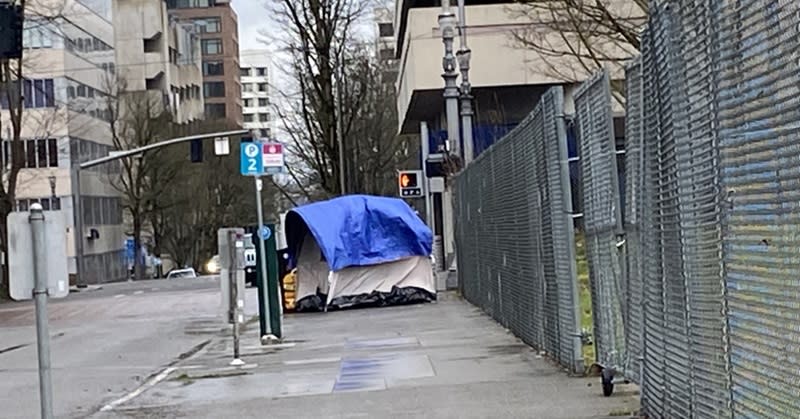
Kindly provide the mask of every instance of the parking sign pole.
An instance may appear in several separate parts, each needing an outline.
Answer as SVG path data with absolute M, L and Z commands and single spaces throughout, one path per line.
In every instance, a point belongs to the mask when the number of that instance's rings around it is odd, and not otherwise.
M 261 193 L 263 184 L 262 179 L 258 176 L 254 176 L 256 189 L 256 202 L 258 225 L 257 237 L 259 252 L 259 256 L 261 261 L 260 272 L 262 286 L 261 288 L 265 303 L 265 312 L 261 315 L 265 316 L 267 336 L 273 334 L 271 329 L 270 314 L 269 288 L 267 276 L 267 262 L 265 246 L 265 242 L 262 231 L 265 226 L 263 220 L 262 197 Z

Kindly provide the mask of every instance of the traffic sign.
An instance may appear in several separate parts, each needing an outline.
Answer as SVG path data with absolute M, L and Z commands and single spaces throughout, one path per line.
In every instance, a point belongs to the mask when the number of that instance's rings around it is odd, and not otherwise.
M 267 226 L 263 225 L 262 225 L 259 230 L 259 234 L 262 240 L 266 240 L 265 241 L 269 239 L 271 235 L 271 231 Z
M 67 222 L 63 212 L 59 211 L 46 211 L 44 221 L 44 233 L 46 237 L 46 250 L 47 258 L 43 261 L 34 260 L 34 244 L 32 238 L 33 234 L 28 212 L 13 212 L 8 216 L 9 252 L 9 285 L 10 297 L 16 301 L 33 299 L 32 291 L 35 286 L 34 263 L 39 263 L 38 268 L 46 272 L 48 293 L 49 298 L 63 298 L 69 294 L 69 284 L 67 260 Z
M 259 143 L 251 142 L 242 142 L 240 149 L 240 171 L 242 175 L 251 176 L 260 176 L 264 174 L 264 161 L 261 155 L 261 148 Z
M 262 148 L 263 162 L 263 168 L 265 172 L 269 174 L 280 173 L 284 172 L 284 152 L 283 145 L 280 143 L 271 142 L 273 143 L 264 143 Z
M 423 196 L 422 179 L 422 172 L 418 170 L 411 170 L 407 171 L 399 171 L 398 182 L 400 196 L 404 198 L 414 198 Z

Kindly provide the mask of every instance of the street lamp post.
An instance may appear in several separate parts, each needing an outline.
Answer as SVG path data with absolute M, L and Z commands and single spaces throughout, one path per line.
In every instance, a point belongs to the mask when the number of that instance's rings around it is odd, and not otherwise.
M 456 23 L 456 18 L 450 7 L 449 0 L 443 0 L 442 5 L 442 11 L 438 19 L 445 51 L 442 63 L 443 67 L 443 72 L 442 76 L 445 82 L 444 93 L 447 129 L 451 153 L 461 158 L 461 150 L 459 130 L 458 109 L 458 104 L 459 90 L 456 82 L 458 75 L 456 69 L 456 59 L 453 53 L 454 32 Z
M 461 94 L 460 98 L 461 104 L 461 117 L 463 141 L 463 162 L 465 167 L 471 162 L 474 157 L 474 150 L 472 126 L 473 111 L 472 104 L 471 85 L 469 81 L 469 70 L 471 55 L 471 51 L 467 45 L 467 40 L 465 16 L 465 0 L 458 0 L 460 47 L 457 53 L 457 57 L 461 76 Z

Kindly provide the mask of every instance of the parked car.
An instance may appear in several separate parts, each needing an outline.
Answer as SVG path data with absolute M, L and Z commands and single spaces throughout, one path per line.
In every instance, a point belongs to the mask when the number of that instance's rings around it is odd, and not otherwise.
M 192 268 L 184 268 L 182 269 L 174 269 L 170 271 L 167 275 L 166 279 L 192 278 L 196 278 L 198 273 Z

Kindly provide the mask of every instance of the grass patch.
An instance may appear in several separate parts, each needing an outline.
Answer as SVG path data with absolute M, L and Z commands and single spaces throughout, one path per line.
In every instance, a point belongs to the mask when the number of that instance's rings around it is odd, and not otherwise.
M 586 254 L 586 248 L 585 239 L 582 233 L 575 234 L 576 252 L 577 277 L 579 286 L 579 294 L 581 317 L 581 328 L 593 334 L 593 325 L 592 302 L 588 264 L 588 260 Z M 587 367 L 593 364 L 596 359 L 594 343 L 582 346 L 583 354 L 585 364 Z

